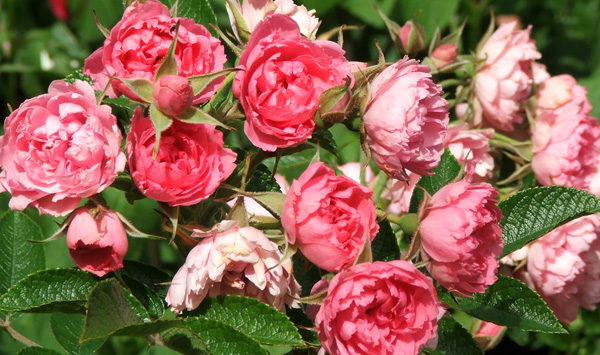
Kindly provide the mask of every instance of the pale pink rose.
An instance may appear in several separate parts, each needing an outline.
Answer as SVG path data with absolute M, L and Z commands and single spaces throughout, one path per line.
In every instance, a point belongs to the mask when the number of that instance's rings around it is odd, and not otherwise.
M 437 69 L 443 68 L 455 62 L 458 55 L 458 45 L 451 43 L 447 44 L 441 44 L 432 52 L 431 56 L 431 60 L 434 65 Z
M 143 110 L 139 106 L 134 112 L 132 119 L 131 131 L 128 135 L 126 145 L 129 162 L 129 169 L 134 182 L 140 191 L 145 195 L 157 201 L 167 202 L 172 206 L 182 205 L 187 206 L 195 204 L 209 197 L 218 187 L 234 170 L 236 155 L 232 150 L 224 148 L 223 135 L 214 125 L 190 124 L 174 120 L 169 128 L 161 133 L 160 145 L 156 158 L 153 157 L 156 141 L 155 130 L 149 117 L 144 117 Z
M 567 324 L 575 320 L 580 306 L 593 311 L 596 307 L 596 303 L 600 302 L 600 217 L 596 215 L 591 215 L 574 220 L 554 230 L 530 244 L 527 260 L 527 272 L 524 276 L 525 281 L 540 294 L 559 319 Z
M 252 33 L 259 23 L 272 14 L 279 14 L 287 16 L 293 19 L 298 25 L 302 34 L 306 37 L 313 40 L 316 38 L 316 33 L 320 24 L 320 20 L 314 16 L 317 10 L 308 10 L 304 5 L 296 5 L 293 0 L 246 0 L 240 5 L 239 0 L 236 0 L 233 4 L 243 16 L 247 30 Z M 237 35 L 236 22 L 231 12 L 228 7 L 228 13 L 233 30 Z
M 533 79 L 535 86 L 539 85 L 547 79 L 550 78 L 550 74 L 547 71 L 547 69 L 545 65 L 537 62 L 533 62 L 532 65 L 532 71 Z
M 452 154 L 460 163 L 464 165 L 466 171 L 472 173 L 469 177 L 469 181 L 476 182 L 483 182 L 493 177 L 494 161 L 493 157 L 489 153 L 490 149 L 489 140 L 494 136 L 494 129 L 468 129 L 466 123 L 450 126 L 446 137 L 445 146 L 448 147 Z
M 339 271 L 352 265 L 367 241 L 373 241 L 379 229 L 376 219 L 376 208 L 372 199 L 372 190 L 357 183 L 351 179 L 344 176 L 336 176 L 333 170 L 327 167 L 321 161 L 310 165 L 307 169 L 298 179 L 293 181 L 285 202 L 281 222 L 288 236 L 289 243 L 297 245 L 304 256 L 320 268 L 330 271 Z
M 252 34 L 240 57 L 238 67 L 243 70 L 236 73 L 233 84 L 233 92 L 240 102 L 246 116 L 244 131 L 253 144 L 266 151 L 273 151 L 279 148 L 296 146 L 307 141 L 311 136 L 315 128 L 314 117 L 319 105 L 319 97 L 325 90 L 344 83 L 345 78 L 351 75 L 351 68 L 344 56 L 344 51 L 336 43 L 328 41 L 312 41 L 302 36 L 296 23 L 288 17 L 274 13 L 258 25 Z
M 530 37 L 531 26 L 524 30 L 516 30 L 517 21 L 509 24 L 503 24 L 490 36 L 477 54 L 478 58 L 485 61 L 474 77 L 476 99 L 482 110 L 483 118 L 493 127 L 506 131 L 514 131 L 514 125 L 524 122 L 521 111 L 522 106 L 530 94 L 533 84 L 533 77 L 531 67 L 534 60 L 541 58 L 541 54 L 537 51 L 535 43 Z M 480 122 L 482 118 L 476 117 L 476 123 Z
M 360 163 L 356 162 L 348 162 L 348 163 L 338 166 L 338 169 L 346 176 L 350 178 L 356 182 L 360 184 L 360 178 L 362 171 L 362 167 Z M 367 165 L 365 169 L 365 178 L 367 186 L 369 186 L 375 180 L 375 176 L 371 168 Z
M 576 83 L 575 79 L 568 75 L 561 75 L 547 80 L 541 84 L 536 96 L 538 104 L 536 120 L 532 139 L 533 143 L 532 148 L 534 155 L 532 161 L 532 167 L 538 181 L 544 185 L 560 185 L 574 187 L 598 193 L 597 188 L 598 160 L 600 153 L 600 127 L 596 118 L 589 116 L 591 106 L 586 97 L 586 89 Z
M 442 89 L 432 81 L 428 66 L 421 65 L 405 56 L 402 60 L 383 70 L 373 81 L 370 86 L 370 99 L 363 116 L 364 123 L 367 135 L 366 140 L 369 146 L 376 165 L 390 176 L 400 180 L 409 180 L 405 169 L 420 175 L 430 175 L 429 170 L 437 166 L 444 148 L 443 146 L 448 124 L 448 108 L 446 100 L 441 97 Z
M 29 206 L 35 207 L 42 213 L 56 216 L 65 215 L 75 209 L 83 198 L 91 196 L 110 186 L 118 173 L 124 170 L 126 161 L 125 156 L 120 148 L 122 138 L 116 119 L 108 105 L 97 105 L 94 91 L 90 85 L 82 81 L 69 84 L 63 81 L 55 81 L 50 84 L 48 93 L 27 100 L 4 121 L 4 136 L 0 137 L 0 164 L 2 168 L 0 175 L 0 191 L 7 191 L 13 195 L 8 205 L 13 209 L 22 210 Z
M 414 190 L 421 176 L 407 171 L 408 179 L 407 181 L 392 179 L 388 180 L 387 186 L 383 193 L 383 197 L 390 201 L 386 211 L 391 214 L 396 216 L 405 214 L 409 212 L 410 204 Z
M 436 336 L 440 306 L 432 280 L 419 272 L 415 266 L 406 261 L 397 260 L 388 262 L 361 263 L 335 275 L 330 283 L 327 296 L 317 314 L 315 323 L 322 346 L 331 354 L 419 354 L 425 344 Z
M 470 183 L 464 180 L 446 185 L 434 194 L 426 206 L 419 227 L 422 246 L 422 259 L 428 263 L 427 268 L 434 279 L 451 291 L 469 298 L 473 292 L 483 293 L 487 287 L 497 281 L 496 273 L 499 265 L 497 259 L 503 251 L 502 228 L 499 223 L 503 216 L 495 199 L 499 193 L 488 183 Z
M 154 91 L 153 93 L 154 103 L 160 111 L 167 115 L 176 116 L 183 114 L 192 104 L 193 98 L 193 88 L 186 78 L 175 75 L 165 75 L 158 80 L 154 85 Z
M 125 229 L 122 222 L 114 211 L 97 211 L 92 213 L 85 207 L 81 207 L 74 211 L 66 233 L 66 241 L 71 258 L 80 269 L 87 271 L 101 277 L 110 272 L 123 267 L 123 260 L 128 248 L 128 241 Z
M 175 34 L 173 28 L 179 20 L 180 24 L 175 53 L 179 75 L 185 77 L 215 72 L 223 69 L 226 59 L 223 45 L 203 26 L 187 18 L 171 18 L 168 7 L 156 0 L 148 0 L 143 3 L 136 1 L 126 8 L 122 19 L 111 29 L 109 37 L 104 41 L 104 46 L 93 53 L 85 62 L 84 73 L 91 76 L 95 83 L 94 89 L 102 91 L 107 83 L 109 76 L 126 79 L 141 78 L 154 81 L 156 71 L 167 53 Z M 118 80 L 113 80 L 108 95 L 112 97 L 123 95 L 135 100 L 140 100 L 125 84 Z M 221 78 L 213 82 L 204 90 L 194 97 L 193 104 L 207 102 L 225 79 Z
M 252 227 L 238 227 L 236 221 L 222 221 L 217 229 L 207 236 L 195 230 L 191 237 L 205 237 L 188 253 L 185 263 L 174 276 L 166 297 L 166 301 L 174 312 L 180 313 L 185 309 L 192 310 L 198 307 L 204 298 L 227 294 L 231 294 L 252 297 L 269 304 L 281 311 L 285 310 L 285 305 L 296 307 L 298 303 L 294 300 L 299 297 L 300 286 L 294 278 L 291 259 L 281 260 L 283 256 L 277 245 L 266 237 L 263 232 Z

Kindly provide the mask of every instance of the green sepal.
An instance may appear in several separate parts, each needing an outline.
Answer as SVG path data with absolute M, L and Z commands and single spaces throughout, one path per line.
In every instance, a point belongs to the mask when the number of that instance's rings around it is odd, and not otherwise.
M 155 147 L 153 153 L 153 157 L 155 160 L 160 144 L 161 133 L 167 129 L 172 125 L 172 120 L 170 116 L 166 115 L 155 106 L 157 105 L 150 105 L 149 110 L 151 120 L 155 130 Z
M 232 0 L 226 0 L 226 6 L 230 13 L 233 15 L 234 21 L 232 28 L 237 38 L 242 44 L 246 44 L 249 41 L 251 32 L 248 28 L 245 20 L 238 7 L 236 3 Z
M 190 107 L 185 113 L 175 117 L 180 121 L 192 124 L 209 124 L 218 126 L 231 131 L 232 128 L 224 124 L 209 114 L 198 108 L 194 107 Z
M 142 102 L 147 103 L 153 103 L 153 98 L 154 86 L 149 80 L 141 78 L 132 79 L 128 79 L 115 77 L 114 79 L 118 80 L 124 83 L 134 94 L 140 98 Z
M 176 46 L 178 38 L 178 33 L 180 22 L 178 21 L 174 29 L 172 29 L 175 33 L 172 41 L 168 51 L 158 68 L 155 75 L 155 81 L 158 81 L 162 76 L 167 75 L 178 75 L 178 69 L 177 64 L 174 53 Z
M 200 94 L 205 88 L 213 82 L 220 77 L 239 70 L 238 68 L 227 68 L 222 70 L 210 73 L 198 75 L 187 77 L 188 82 L 189 82 L 193 89 L 194 95 Z

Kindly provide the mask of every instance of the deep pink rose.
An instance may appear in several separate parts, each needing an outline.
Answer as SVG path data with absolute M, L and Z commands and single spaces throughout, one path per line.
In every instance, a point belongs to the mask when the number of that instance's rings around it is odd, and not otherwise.
M 379 228 L 376 219 L 376 208 L 372 199 L 372 190 L 359 184 L 346 176 L 336 176 L 333 170 L 326 166 L 321 162 L 311 164 L 298 180 L 294 180 L 286 198 L 281 222 L 288 236 L 289 243 L 296 244 L 305 256 L 318 267 L 330 271 L 339 271 L 352 265 L 367 240 L 374 240 Z
M 502 228 L 499 224 L 502 214 L 495 199 L 499 193 L 488 183 L 472 183 L 462 180 L 447 185 L 436 192 L 426 206 L 419 227 L 424 261 L 428 262 L 427 268 L 434 279 L 451 291 L 466 297 L 471 297 L 471 292 L 483 293 L 487 287 L 497 281 L 496 273 L 499 265 L 496 259 L 501 255 L 503 247 Z
M 122 222 L 114 211 L 97 211 L 94 215 L 85 207 L 81 207 L 74 211 L 66 235 L 66 240 L 70 255 L 73 260 L 80 269 L 87 271 L 101 277 L 110 272 L 123 267 L 123 260 L 128 248 L 128 241 L 125 229 Z
M 154 103 L 160 111 L 169 116 L 177 116 L 182 114 L 192 105 L 193 97 L 193 88 L 186 78 L 175 75 L 165 75 L 158 80 L 154 85 L 154 90 L 153 95 Z
M 534 154 L 532 161 L 532 167 L 538 181 L 544 185 L 560 185 L 580 188 L 597 194 L 600 193 L 600 182 L 598 176 L 598 161 L 600 154 L 600 127 L 596 118 L 589 116 L 591 106 L 586 97 L 587 92 L 585 88 L 577 84 L 574 78 L 568 75 L 563 75 L 549 78 L 541 84 L 537 93 L 537 115 L 532 139 L 533 143 L 532 150 Z
M 118 172 L 123 171 L 126 163 L 125 155 L 120 150 L 122 137 L 115 117 L 107 105 L 97 105 L 92 86 L 82 81 L 76 81 L 73 85 L 62 81 L 55 81 L 50 84 L 48 93 L 27 100 L 7 118 L 4 124 L 5 135 L 0 138 L 0 164 L 2 168 L 0 175 L 0 191 L 9 191 L 12 195 L 9 205 L 12 209 L 22 210 L 28 206 L 36 207 L 42 213 L 56 216 L 65 215 L 75 209 L 82 199 L 93 195 L 103 190 L 113 182 Z
M 219 40 L 211 35 L 205 27 L 187 18 L 171 18 L 168 7 L 156 0 L 149 0 L 144 2 L 135 2 L 126 9 L 122 18 L 110 31 L 110 36 L 104 41 L 104 46 L 93 53 L 85 62 L 84 73 L 90 75 L 95 83 L 94 89 L 102 91 L 107 83 L 110 75 L 123 79 L 142 78 L 153 81 L 157 69 L 167 53 L 175 34 L 172 28 L 180 21 L 175 55 L 179 75 L 185 77 L 209 73 L 222 70 L 226 61 L 224 48 Z M 123 95 L 135 100 L 139 98 L 119 80 L 113 80 L 108 95 L 113 98 Z M 213 81 L 204 91 L 194 97 L 193 103 L 196 104 L 208 101 L 225 78 Z
M 446 137 L 445 146 L 448 147 L 452 154 L 460 163 L 465 165 L 465 170 L 470 173 L 469 177 L 469 181 L 478 182 L 483 182 L 493 177 L 494 161 L 493 157 L 489 153 L 490 150 L 489 141 L 494 135 L 494 130 L 490 128 L 486 129 L 468 129 L 467 124 L 461 124 L 450 126 Z
M 344 58 L 344 51 L 336 43 L 328 41 L 311 41 L 303 36 L 294 20 L 284 15 L 275 14 L 258 24 L 240 57 L 238 67 L 243 70 L 236 73 L 233 84 L 233 92 L 240 102 L 246 116 L 244 131 L 253 144 L 266 151 L 273 151 L 279 148 L 296 146 L 307 141 L 311 136 L 315 128 L 314 117 L 318 109 L 319 97 L 325 90 L 344 83 L 345 78 L 351 75 L 349 62 Z
M 439 311 L 439 303 L 432 280 L 417 270 L 415 266 L 406 261 L 397 260 L 388 262 L 361 263 L 335 275 L 330 283 L 327 296 L 317 314 L 315 323 L 322 346 L 332 355 L 343 354 L 419 354 L 426 342 L 436 336 Z
M 437 166 L 444 148 L 443 146 L 448 124 L 448 109 L 446 100 L 441 97 L 442 89 L 432 81 L 428 66 L 421 65 L 405 56 L 402 60 L 383 70 L 373 81 L 370 86 L 370 100 L 363 115 L 367 136 L 366 140 L 371 150 L 372 155 L 378 167 L 390 176 L 400 180 L 408 180 L 408 176 L 404 170 L 406 169 L 420 175 L 430 175 L 429 170 Z
M 455 62 L 458 55 L 458 45 L 451 43 L 446 44 L 441 44 L 432 52 L 431 56 L 431 60 L 434 65 L 437 69 L 443 68 Z
M 285 305 L 296 307 L 300 305 L 294 300 L 299 296 L 300 286 L 294 278 L 291 258 L 281 261 L 283 255 L 276 244 L 268 239 L 261 230 L 250 227 L 238 227 L 236 221 L 222 221 L 217 228 L 207 234 L 195 230 L 191 237 L 204 237 L 188 254 L 185 263 L 179 270 L 174 277 L 165 300 L 175 312 L 180 313 L 185 309 L 192 310 L 198 307 L 204 298 L 227 294 L 232 294 L 252 297 L 269 304 L 281 311 L 285 310 Z
M 554 230 L 530 244 L 527 256 L 527 272 L 524 277 L 525 281 L 541 295 L 559 319 L 567 324 L 575 320 L 580 306 L 593 311 L 600 299 L 600 217 L 596 215 L 591 215 L 574 220 Z
M 487 40 L 477 54 L 478 58 L 485 61 L 484 65 L 480 68 L 474 78 L 475 95 L 477 100 L 477 104 L 481 106 L 483 117 L 491 126 L 506 131 L 512 131 L 515 125 L 524 121 L 521 113 L 521 107 L 529 96 L 533 85 L 532 64 L 534 60 L 541 58 L 541 54 L 537 51 L 535 43 L 530 37 L 531 26 L 524 30 L 516 30 L 517 21 L 501 25 Z M 476 123 L 481 122 L 481 117 L 476 117 Z
M 235 169 L 236 153 L 224 147 L 223 134 L 212 125 L 190 124 L 175 120 L 169 128 L 161 133 L 160 145 L 156 158 L 153 157 L 156 142 L 155 131 L 150 118 L 144 117 L 142 108 L 138 107 L 135 111 L 132 120 L 131 131 L 127 138 L 127 150 L 131 175 L 138 189 L 145 195 L 158 201 L 167 202 L 172 206 L 182 205 L 187 206 L 195 204 L 209 197 L 218 187 Z

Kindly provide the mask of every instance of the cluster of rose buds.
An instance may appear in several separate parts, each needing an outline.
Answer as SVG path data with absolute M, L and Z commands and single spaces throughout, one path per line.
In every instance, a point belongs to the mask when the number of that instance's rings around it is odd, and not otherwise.
M 133 226 L 96 196 L 112 184 L 120 173 L 130 179 L 130 189 L 161 203 L 165 211 L 187 211 L 191 222 L 169 229 L 186 259 L 172 281 L 165 300 L 176 314 L 196 309 L 206 297 L 231 294 L 253 297 L 282 311 L 301 307 L 301 288 L 294 275 L 294 261 L 305 260 L 324 277 L 313 285 L 312 294 L 322 294 L 320 306 L 307 307 L 324 349 L 332 354 L 418 354 L 424 347 L 435 348 L 438 320 L 446 313 L 437 295 L 442 287 L 462 298 L 483 292 L 496 281 L 503 244 L 499 199 L 506 198 L 492 184 L 505 185 L 533 172 L 541 185 L 568 185 L 600 195 L 600 125 L 591 115 L 585 89 L 568 75 L 551 77 L 537 61 L 541 57 L 528 29 L 518 29 L 516 21 L 502 25 L 482 40 L 474 56 L 461 56 L 458 36 L 436 37 L 428 47 L 426 33 L 415 19 L 401 26 L 386 18 L 392 39 L 403 56 L 397 63 L 351 63 L 339 43 L 316 38 L 320 22 L 313 12 L 288 0 L 227 0 L 233 35 L 227 39 L 236 55 L 236 68 L 226 68 L 225 46 L 203 26 L 187 18 L 173 17 L 169 9 L 158 0 L 134 1 L 109 33 L 102 47 L 90 55 L 83 70 L 94 83 L 53 81 L 47 93 L 26 101 L 6 119 L 0 149 L 0 190 L 11 193 L 10 208 L 21 210 L 31 206 L 48 215 L 65 216 L 67 244 L 76 266 L 101 277 L 122 267 Z M 597 215 L 576 220 L 533 242 L 526 251 L 527 263 L 514 273 L 541 294 L 562 321 L 572 322 L 581 306 L 592 310 L 600 299 L 600 223 Z M 374 163 L 328 166 L 316 157 L 296 180 L 275 173 L 281 192 L 249 191 L 252 175 L 265 157 L 279 157 L 309 148 L 318 131 L 342 122 L 359 132 L 364 155 Z M 384 218 L 397 223 L 396 238 L 411 242 L 401 261 L 373 261 L 371 246 Z M 455 180 L 430 195 L 417 185 L 420 178 L 433 175 L 445 151 L 464 167 Z M 124 129 L 125 141 L 110 106 L 100 103 L 104 97 L 126 97 L 137 105 Z M 470 64 L 474 69 L 453 92 L 445 92 L 438 79 Z M 504 328 L 485 322 L 475 336 L 492 338 L 496 344 Z M 516 172 L 507 178 L 499 170 L 498 159 L 511 159 Z M 221 213 L 194 215 L 208 204 L 218 205 Z M 418 189 L 424 195 L 416 211 L 410 200 Z M 227 126 L 241 117 L 244 126 L 237 131 Z M 233 130 L 239 139 L 227 140 Z

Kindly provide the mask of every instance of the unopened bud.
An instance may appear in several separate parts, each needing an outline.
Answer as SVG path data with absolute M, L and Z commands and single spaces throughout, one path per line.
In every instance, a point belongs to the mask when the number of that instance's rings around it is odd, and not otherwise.
M 154 85 L 154 91 L 153 93 L 154 103 L 160 111 L 167 115 L 173 116 L 177 116 L 182 114 L 191 106 L 194 95 L 193 89 L 187 79 L 183 77 L 175 75 L 163 75 Z
M 417 23 L 412 21 L 407 21 L 405 25 L 400 28 L 399 32 L 399 36 L 401 40 L 403 46 L 406 52 L 410 54 L 418 52 L 425 48 L 426 42 L 426 38 L 424 29 L 421 25 Z
M 456 44 L 441 44 L 432 52 L 431 59 L 432 62 L 437 69 L 443 68 L 455 62 L 458 54 L 458 48 Z

